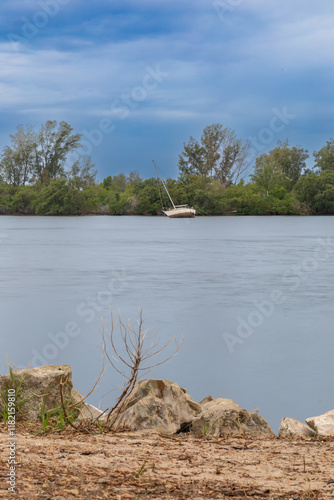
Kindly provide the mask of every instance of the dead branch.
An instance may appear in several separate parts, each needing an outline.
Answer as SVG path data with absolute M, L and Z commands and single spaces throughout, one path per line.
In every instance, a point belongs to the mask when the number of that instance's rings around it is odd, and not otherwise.
M 108 336 L 112 354 L 108 354 L 107 339 L 103 323 L 102 324 L 102 334 L 104 355 L 108 360 L 113 368 L 127 380 L 124 386 L 121 394 L 113 407 L 108 410 L 107 421 L 110 427 L 117 427 L 116 423 L 125 407 L 129 398 L 132 393 L 142 371 L 147 372 L 154 368 L 163 364 L 175 356 L 184 343 L 184 338 L 180 345 L 176 345 L 174 352 L 171 355 L 159 362 L 147 364 L 144 362 L 162 353 L 173 341 L 176 343 L 175 337 L 171 339 L 160 348 L 158 348 L 158 344 L 153 344 L 149 347 L 146 347 L 147 342 L 153 338 L 147 335 L 148 331 L 143 329 L 143 325 L 142 308 L 140 312 L 137 330 L 131 329 L 129 322 L 126 326 L 119 315 L 119 326 L 123 347 L 125 354 L 120 354 L 115 345 L 115 330 L 112 309 L 111 310 L 111 330 Z M 120 363 L 128 369 L 128 373 L 124 373 L 115 364 Z
M 83 431 L 89 434 L 91 433 L 84 428 L 80 428 L 77 426 L 73 424 L 68 416 L 67 411 L 65 407 L 63 395 L 63 384 L 64 386 L 67 382 L 67 378 L 64 382 L 62 378 L 61 377 L 60 384 L 60 394 L 61 404 L 64 416 L 66 423 L 76 430 L 79 431 Z

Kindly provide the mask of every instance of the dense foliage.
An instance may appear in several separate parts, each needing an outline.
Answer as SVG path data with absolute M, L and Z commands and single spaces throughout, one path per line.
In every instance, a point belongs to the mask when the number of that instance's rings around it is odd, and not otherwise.
M 191 137 L 179 156 L 179 176 L 177 180 L 167 179 L 166 184 L 173 200 L 178 204 L 188 204 L 204 215 L 242 214 L 249 215 L 334 214 L 334 140 L 327 141 L 326 145 L 314 154 L 314 166 L 312 170 L 306 168 L 306 161 L 309 156 L 308 151 L 298 146 L 290 146 L 288 141 L 280 142 L 268 153 L 259 155 L 252 169 L 248 157 L 250 145 L 237 138 L 235 132 L 215 124 L 205 128 L 199 142 Z M 142 179 L 135 170 L 127 176 L 121 174 L 107 177 L 101 184 L 96 183 L 96 170 L 90 158 L 80 154 L 80 134 L 73 134 L 72 128 L 65 122 L 47 121 L 37 133 L 30 127 L 18 127 L 16 134 L 11 136 L 11 144 L 3 149 L 0 164 L 0 214 L 74 215 L 86 214 L 141 215 L 152 215 L 161 214 L 161 208 L 171 206 L 160 180 L 156 178 Z M 241 178 L 248 174 L 248 184 Z

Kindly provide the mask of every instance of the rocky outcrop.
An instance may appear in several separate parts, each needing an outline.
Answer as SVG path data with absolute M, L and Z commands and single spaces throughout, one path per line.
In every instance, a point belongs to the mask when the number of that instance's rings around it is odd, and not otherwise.
M 272 435 L 272 431 L 265 420 L 256 413 L 249 413 L 231 400 L 223 399 L 214 399 L 211 395 L 198 403 L 191 398 L 185 389 L 170 381 L 164 380 L 149 379 L 138 382 L 133 391 L 125 401 L 121 412 L 117 417 L 116 423 L 113 419 L 107 421 L 107 415 L 97 408 L 82 401 L 82 396 L 73 388 L 71 367 L 67 365 L 59 366 L 47 365 L 41 367 L 23 370 L 4 376 L 0 377 L 0 390 L 4 395 L 9 388 L 15 388 L 18 392 L 16 403 L 20 416 L 36 422 L 41 419 L 42 407 L 46 414 L 57 409 L 61 412 L 60 384 L 63 384 L 63 398 L 66 405 L 72 405 L 70 412 L 79 420 L 93 421 L 100 417 L 99 423 L 109 425 L 113 423 L 118 429 L 123 428 L 135 431 L 149 429 L 168 434 L 191 431 L 196 434 L 207 434 L 215 436 L 220 436 L 225 434 Z M 0 398 L 0 410 L 3 402 Z
M 315 435 L 324 437 L 329 436 L 334 436 L 334 410 L 331 410 L 322 415 L 308 418 L 305 420 L 309 427 L 313 429 Z
M 130 430 L 137 430 L 152 429 L 162 433 L 172 434 L 188 428 L 193 420 L 197 418 L 202 412 L 202 408 L 200 404 L 196 402 L 188 395 L 187 391 L 176 384 L 167 380 L 146 379 L 139 382 L 130 396 L 122 413 L 118 421 L 118 427 L 123 426 Z
M 242 435 L 265 436 L 270 437 L 274 435 L 269 425 L 256 411 L 252 412 L 248 412 L 232 400 L 223 398 L 215 399 L 210 395 L 201 402 L 203 410 L 201 415 L 192 422 L 191 431 L 196 434 L 203 435 L 210 435 L 218 437 L 225 435 Z
M 297 420 L 290 418 L 284 417 L 281 421 L 279 432 L 279 437 L 284 438 L 294 438 L 298 437 L 305 438 L 314 437 L 315 433 L 309 426 Z
M 3 395 L 7 394 L 8 389 L 16 389 L 17 393 L 16 398 L 16 407 L 21 416 L 31 420 L 40 420 L 41 408 L 43 406 L 45 412 L 55 409 L 61 405 L 60 390 L 60 385 L 61 381 L 66 382 L 63 386 L 63 398 L 66 403 L 72 402 L 71 392 L 73 387 L 71 366 L 65 365 L 57 366 L 51 365 L 22 370 L 0 377 L 0 391 Z M 0 398 L 0 410 L 4 405 L 2 398 Z
M 122 409 L 115 422 L 113 418 L 107 420 L 107 414 L 82 400 L 82 396 L 73 389 L 71 367 L 67 365 L 56 366 L 47 365 L 40 367 L 13 372 L 8 375 L 0 376 L 0 415 L 9 389 L 16 390 L 16 416 L 35 421 L 40 420 L 42 412 L 61 411 L 60 385 L 62 385 L 63 398 L 66 406 L 71 405 L 68 414 L 79 420 L 96 421 L 99 417 L 99 422 L 108 426 L 113 423 L 118 429 L 123 428 L 130 430 L 154 430 L 161 433 L 171 434 L 183 432 L 191 432 L 196 435 L 209 435 L 217 437 L 227 435 L 274 436 L 269 424 L 256 411 L 248 412 L 232 400 L 208 396 L 198 403 L 191 398 L 185 389 L 168 380 L 149 379 L 138 382 L 130 396 L 125 399 Z M 292 418 L 282 418 L 278 436 L 285 438 L 325 436 L 334 436 L 334 409 L 322 415 L 306 419 L 307 425 Z

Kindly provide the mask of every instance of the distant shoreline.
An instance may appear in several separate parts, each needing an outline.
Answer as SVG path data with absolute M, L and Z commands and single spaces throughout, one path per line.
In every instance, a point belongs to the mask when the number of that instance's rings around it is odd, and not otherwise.
M 50 215 L 42 214 L 37 214 L 29 213 L 31 214 L 17 213 L 0 213 L 0 217 L 4 216 L 31 217 L 46 217 L 44 218 L 53 217 L 65 218 L 70 217 L 90 217 L 94 216 L 113 217 L 136 217 L 159 218 L 163 218 L 167 219 L 167 217 L 161 214 L 115 214 L 97 213 L 75 214 L 54 214 Z M 226 214 L 212 214 L 198 215 L 194 218 L 211 217 L 216 217 L 214 218 L 223 217 L 316 217 L 323 216 L 330 217 L 334 214 L 254 214 L 248 214 L 228 213 Z

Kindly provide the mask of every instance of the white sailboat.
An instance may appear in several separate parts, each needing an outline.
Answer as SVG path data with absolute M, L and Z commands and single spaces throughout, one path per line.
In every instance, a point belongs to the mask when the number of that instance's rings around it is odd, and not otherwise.
M 193 218 L 197 215 L 195 209 L 188 207 L 188 205 L 175 205 L 169 193 L 165 184 L 165 183 L 161 177 L 157 167 L 154 161 L 153 162 L 159 177 L 165 189 L 173 208 L 168 208 L 168 210 L 162 210 L 165 215 L 170 218 Z

